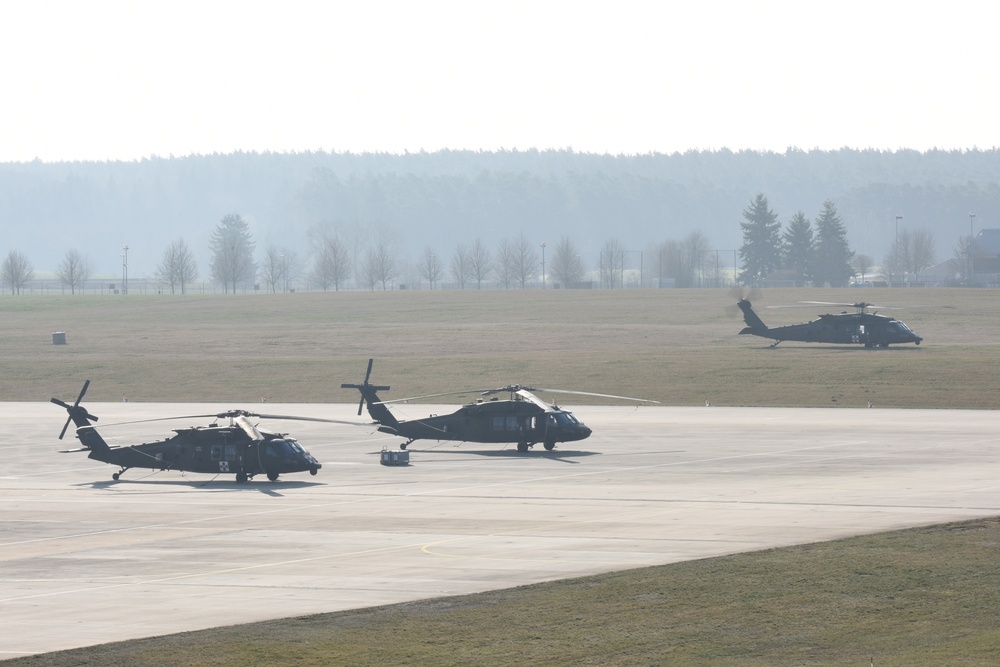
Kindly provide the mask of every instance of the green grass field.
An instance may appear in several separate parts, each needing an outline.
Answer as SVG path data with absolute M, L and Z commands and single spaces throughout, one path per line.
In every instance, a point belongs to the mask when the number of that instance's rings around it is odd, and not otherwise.
M 122 400 L 196 402 L 350 402 L 355 398 L 338 385 L 361 380 L 367 358 L 376 358 L 375 381 L 393 386 L 390 398 L 513 383 L 652 398 L 667 404 L 765 406 L 862 407 L 872 400 L 878 407 L 993 408 L 997 403 L 996 361 L 1000 360 L 1000 311 L 997 291 L 933 289 L 856 290 L 766 290 L 753 300 L 762 318 L 774 325 L 800 322 L 843 309 L 832 306 L 770 309 L 807 300 L 848 302 L 860 299 L 907 308 L 891 312 L 926 338 L 924 344 L 869 350 L 860 347 L 786 343 L 770 350 L 768 340 L 736 334 L 744 326 L 728 290 L 507 291 L 359 292 L 240 296 L 170 296 L 0 297 L 0 324 L 2 328 L 0 400 L 43 400 L 74 395 L 85 378 L 94 380 L 87 397 L 92 401 Z M 52 345 L 53 331 L 65 331 L 68 345 Z
M 824 665 L 898 667 L 997 665 L 1000 658 L 1000 523 L 996 519 L 966 522 L 600 575 L 472 595 L 207 630 L 59 652 L 11 660 L 11 667 L 98 665 L 105 667 L 161 667 L 167 665 L 242 666 L 523 665 L 646 665 L 739 666 Z
M 639 396 L 681 405 L 865 407 L 994 409 L 998 404 L 999 292 L 991 290 L 914 289 L 910 290 L 768 290 L 753 299 L 761 318 L 773 325 L 801 322 L 838 308 L 766 309 L 803 300 L 850 302 L 860 299 L 908 308 L 892 312 L 924 337 L 924 344 L 883 350 L 788 343 L 769 350 L 769 341 L 736 335 L 743 325 L 726 290 L 334 293 L 227 297 L 1 297 L 0 401 L 44 401 L 53 395 L 72 400 L 85 378 L 94 380 L 87 400 L 211 401 L 250 402 L 355 402 L 357 393 L 339 389 L 340 382 L 360 382 L 368 356 L 377 358 L 373 381 L 392 385 L 391 397 L 511 383 Z M 218 629 L 11 660 L 10 665 L 508 665 L 513 664 L 582 665 L 991 665 L 1000 664 L 1000 521 L 983 520 L 629 571 L 455 598 Z M 68 345 L 52 345 L 51 332 L 66 331 Z

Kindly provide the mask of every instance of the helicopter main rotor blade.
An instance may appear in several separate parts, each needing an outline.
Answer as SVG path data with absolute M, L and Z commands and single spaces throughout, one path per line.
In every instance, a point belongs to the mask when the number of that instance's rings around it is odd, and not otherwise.
M 234 423 L 240 427 L 254 442 L 259 442 L 265 438 L 251 421 L 246 416 L 240 415 L 233 419 Z
M 153 418 L 141 420 L 137 420 L 122 422 L 118 422 L 111 424 L 106 424 L 105 427 L 109 427 L 134 424 L 167 421 L 191 419 L 199 419 L 213 417 L 218 417 L 221 415 L 214 413 L 207 413 L 209 414 L 187 415 L 158 418 Z
M 904 309 L 899 306 L 886 306 L 865 302 L 845 303 L 817 301 L 802 301 L 801 304 L 818 305 L 823 305 L 849 307 L 860 309 L 872 309 L 872 308 L 881 310 L 890 309 Z
M 374 404 L 387 404 L 398 403 L 445 396 L 469 394 L 483 394 L 495 391 L 491 389 L 486 390 L 482 389 L 473 389 L 469 390 L 447 392 L 396 399 L 381 401 Z
M 357 426 L 368 426 L 371 424 L 341 420 L 284 415 L 263 414 L 253 413 L 246 413 L 246 416 L 258 417 L 264 419 L 302 421 L 339 424 Z
M 368 426 L 369 424 L 340 420 L 283 415 L 259 414 L 241 410 L 234 410 L 229 412 L 219 413 L 211 413 L 147 419 L 105 424 L 105 428 L 127 425 L 156 422 L 193 419 L 218 418 L 257 417 L 264 419 L 285 420 L 308 421 L 340 424 L 358 426 Z
M 578 395 L 579 395 L 626 400 L 644 403 L 654 403 L 659 404 L 659 401 L 648 399 L 598 393 L 568 390 L 552 389 L 539 388 L 532 391 Z

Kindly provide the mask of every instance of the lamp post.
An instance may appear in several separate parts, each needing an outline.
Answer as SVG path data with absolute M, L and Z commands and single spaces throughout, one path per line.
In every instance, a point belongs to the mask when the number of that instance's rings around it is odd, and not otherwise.
M 542 254 L 542 289 L 545 289 L 546 285 L 545 257 L 545 253 L 546 243 L 542 242 L 540 245 Z
M 969 245 L 970 273 L 970 283 L 975 284 L 974 250 L 974 218 L 976 217 L 974 213 L 969 213 L 970 225 L 970 241 Z
M 899 222 L 903 217 L 900 215 L 895 215 L 895 238 L 893 251 L 894 257 L 894 265 L 898 262 L 900 253 L 898 243 L 898 226 Z M 890 286 L 892 281 L 893 277 L 894 276 L 890 275 Z M 893 268 L 897 268 L 895 265 Z
M 123 275 L 123 285 L 122 294 L 127 296 L 128 290 L 128 276 L 127 272 L 128 264 L 127 256 L 129 247 L 126 243 L 123 247 Z

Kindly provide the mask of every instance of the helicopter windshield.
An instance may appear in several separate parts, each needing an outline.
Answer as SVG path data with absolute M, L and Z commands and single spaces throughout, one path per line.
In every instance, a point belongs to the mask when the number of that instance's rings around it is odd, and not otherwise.
M 558 423 L 565 426 L 572 425 L 580 423 L 579 422 L 572 413 L 564 412 L 558 412 L 553 414 L 554 415 Z
M 276 439 L 269 442 L 269 451 L 277 455 L 294 455 L 298 453 L 303 453 L 304 451 L 297 441 L 293 439 Z
M 911 331 L 910 330 L 907 325 L 900 321 L 896 321 L 890 324 L 896 330 L 903 333 L 907 333 Z

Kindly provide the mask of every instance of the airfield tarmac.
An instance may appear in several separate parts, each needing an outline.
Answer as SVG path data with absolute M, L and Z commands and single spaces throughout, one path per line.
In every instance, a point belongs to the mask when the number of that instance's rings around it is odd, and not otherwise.
M 579 407 L 573 412 L 596 431 L 589 440 L 519 454 L 512 445 L 500 452 L 486 445 L 414 442 L 409 467 L 381 467 L 380 449 L 397 447 L 401 439 L 375 433 L 372 428 L 304 422 L 265 422 L 267 429 L 289 431 L 324 464 L 318 475 L 296 474 L 272 483 L 261 477 L 239 486 L 232 477 L 132 469 L 113 483 L 115 467 L 91 461 L 82 453 L 56 453 L 77 446 L 71 429 L 62 443 L 56 439 L 66 414 L 49 403 L 0 403 L 0 421 L 5 427 L 0 493 L 2 532 L 0 539 L 0 658 L 253 621 L 469 593 L 557 579 L 999 514 L 1000 417 L 993 411 L 688 407 Z M 209 405 L 86 403 L 108 441 L 124 445 L 158 439 L 199 420 L 101 428 L 114 422 L 221 411 L 235 406 L 273 413 L 360 421 L 355 405 Z M 400 419 L 450 411 L 454 406 L 400 405 L 393 408 Z

